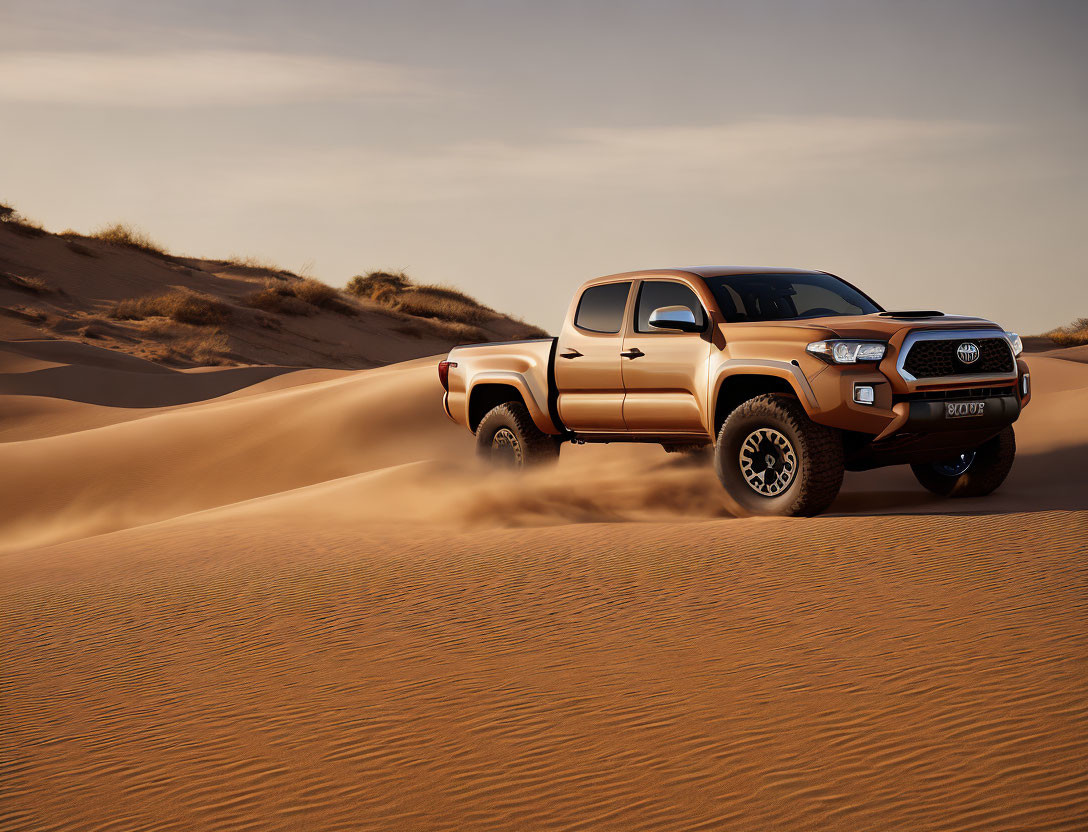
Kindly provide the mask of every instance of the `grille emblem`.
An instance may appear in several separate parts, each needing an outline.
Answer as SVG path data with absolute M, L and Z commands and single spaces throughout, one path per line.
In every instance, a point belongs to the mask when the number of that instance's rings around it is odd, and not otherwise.
M 978 360 L 980 356 L 980 352 L 979 348 L 975 343 L 969 342 L 963 342 L 958 347 L 956 351 L 957 358 L 964 364 L 971 364 Z

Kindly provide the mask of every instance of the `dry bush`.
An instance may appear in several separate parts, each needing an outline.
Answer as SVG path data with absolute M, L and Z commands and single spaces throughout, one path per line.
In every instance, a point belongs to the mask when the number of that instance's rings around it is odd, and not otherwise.
M 1045 334 L 1049 339 L 1060 346 L 1067 347 L 1088 345 L 1088 318 L 1080 318 L 1067 326 L 1055 329 Z
M 229 338 L 217 328 L 193 325 L 172 320 L 153 319 L 140 322 L 139 327 L 144 348 L 152 359 L 165 361 L 176 360 L 189 361 L 200 364 L 219 364 L 230 363 L 225 357 L 230 351 Z
M 285 287 L 297 298 L 314 306 L 325 308 L 331 308 L 344 305 L 340 299 L 340 292 L 335 288 L 313 278 L 304 278 Z
M 226 265 L 243 268 L 270 272 L 277 276 L 286 271 L 273 262 L 265 259 L 253 256 L 242 256 L 232 255 L 223 261 Z
M 43 236 L 46 232 L 41 224 L 22 215 L 12 206 L 0 203 L 0 223 L 13 230 L 28 236 Z
M 141 334 L 146 338 L 162 340 L 172 340 L 182 337 L 186 337 L 192 334 L 192 326 L 167 319 L 154 318 L 140 321 L 138 327 Z
M 144 252 L 161 256 L 168 256 L 168 251 L 142 231 L 124 223 L 115 223 L 104 227 L 93 233 L 89 236 L 112 245 L 133 248 Z
M 109 314 L 111 318 L 122 320 L 140 320 L 151 317 L 166 317 L 178 322 L 197 325 L 221 323 L 229 318 L 230 314 L 229 306 L 215 299 L 188 291 L 177 290 L 157 296 L 124 299 L 117 302 Z
M 466 296 L 445 289 L 420 286 L 404 292 L 397 296 L 395 306 L 398 310 L 414 316 L 468 324 L 478 324 L 495 317 L 495 313 L 471 299 L 463 300 Z
M 175 355 L 200 364 L 226 364 L 231 362 L 226 357 L 230 352 L 230 346 L 228 337 L 218 330 L 212 330 L 177 340 L 169 345 L 171 352 Z
M 474 307 L 489 313 L 495 314 L 491 308 L 482 304 L 474 298 L 455 288 L 447 285 L 435 284 L 428 284 L 416 287 L 415 291 L 434 297 L 457 302 Z
M 285 314 L 303 315 L 312 314 L 315 307 L 332 311 L 347 315 L 356 315 L 356 310 L 344 300 L 341 291 L 312 278 L 301 278 L 281 284 L 267 283 L 265 289 L 246 296 L 244 300 L 247 305 L 264 311 Z
M 478 327 L 458 322 L 450 322 L 433 319 L 409 320 L 409 321 L 395 328 L 396 331 L 416 338 L 428 337 L 460 343 L 482 343 L 489 340 L 487 334 Z
M 10 288 L 34 294 L 46 294 L 51 292 L 51 288 L 42 278 L 21 276 L 8 273 L 0 273 L 0 285 L 5 285 Z
M 315 309 L 297 298 L 293 294 L 280 290 L 286 287 L 269 286 L 264 289 L 247 295 L 242 299 L 246 305 L 266 312 L 291 315 L 310 315 L 315 313 Z
M 466 324 L 478 324 L 498 316 L 495 312 L 464 293 L 448 286 L 432 285 L 417 285 L 403 272 L 374 271 L 365 275 L 356 275 L 347 283 L 346 292 L 412 316 Z
M 378 295 L 391 297 L 414 285 L 410 278 L 402 272 L 373 271 L 365 275 L 357 275 L 351 278 L 345 287 L 345 291 L 357 297 L 383 302 L 379 300 Z
M 10 308 L 0 307 L 0 314 L 20 320 L 29 323 L 40 323 L 46 321 L 47 317 L 45 313 L 32 307 L 24 306 L 15 306 Z

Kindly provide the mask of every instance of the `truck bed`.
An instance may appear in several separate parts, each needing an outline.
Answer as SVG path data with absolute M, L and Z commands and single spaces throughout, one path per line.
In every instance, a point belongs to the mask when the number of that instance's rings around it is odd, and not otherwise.
M 534 421 L 544 432 L 558 434 L 564 431 L 558 416 L 554 367 L 557 338 L 548 338 L 458 346 L 451 351 L 447 359 L 451 363 L 448 378 L 449 389 L 444 398 L 445 409 L 450 418 L 473 431 L 492 401 L 503 401 L 504 390 L 515 389 L 525 402 Z

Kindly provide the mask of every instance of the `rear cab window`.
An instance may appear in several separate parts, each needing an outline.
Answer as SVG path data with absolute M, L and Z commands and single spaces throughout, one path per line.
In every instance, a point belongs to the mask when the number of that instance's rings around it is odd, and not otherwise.
M 631 282 L 605 284 L 589 287 L 582 293 L 573 322 L 580 329 L 592 332 L 607 334 L 618 334 L 622 326 Z

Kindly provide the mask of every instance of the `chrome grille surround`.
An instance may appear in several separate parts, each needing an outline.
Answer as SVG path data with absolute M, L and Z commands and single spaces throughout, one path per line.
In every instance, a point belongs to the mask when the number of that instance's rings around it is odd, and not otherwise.
M 920 382 L 926 384 L 955 383 L 974 378 L 1004 379 L 1015 380 L 1017 376 L 1017 366 L 1012 352 L 1012 348 L 1004 331 L 996 328 L 978 328 L 957 330 L 917 330 L 909 333 L 900 347 L 896 360 L 896 371 L 907 382 Z M 999 373 L 988 372 L 976 373 L 967 372 L 950 375 L 918 378 L 905 369 L 905 363 L 912 347 L 921 341 L 980 340 L 998 338 L 1008 347 L 1011 360 L 1011 371 Z

